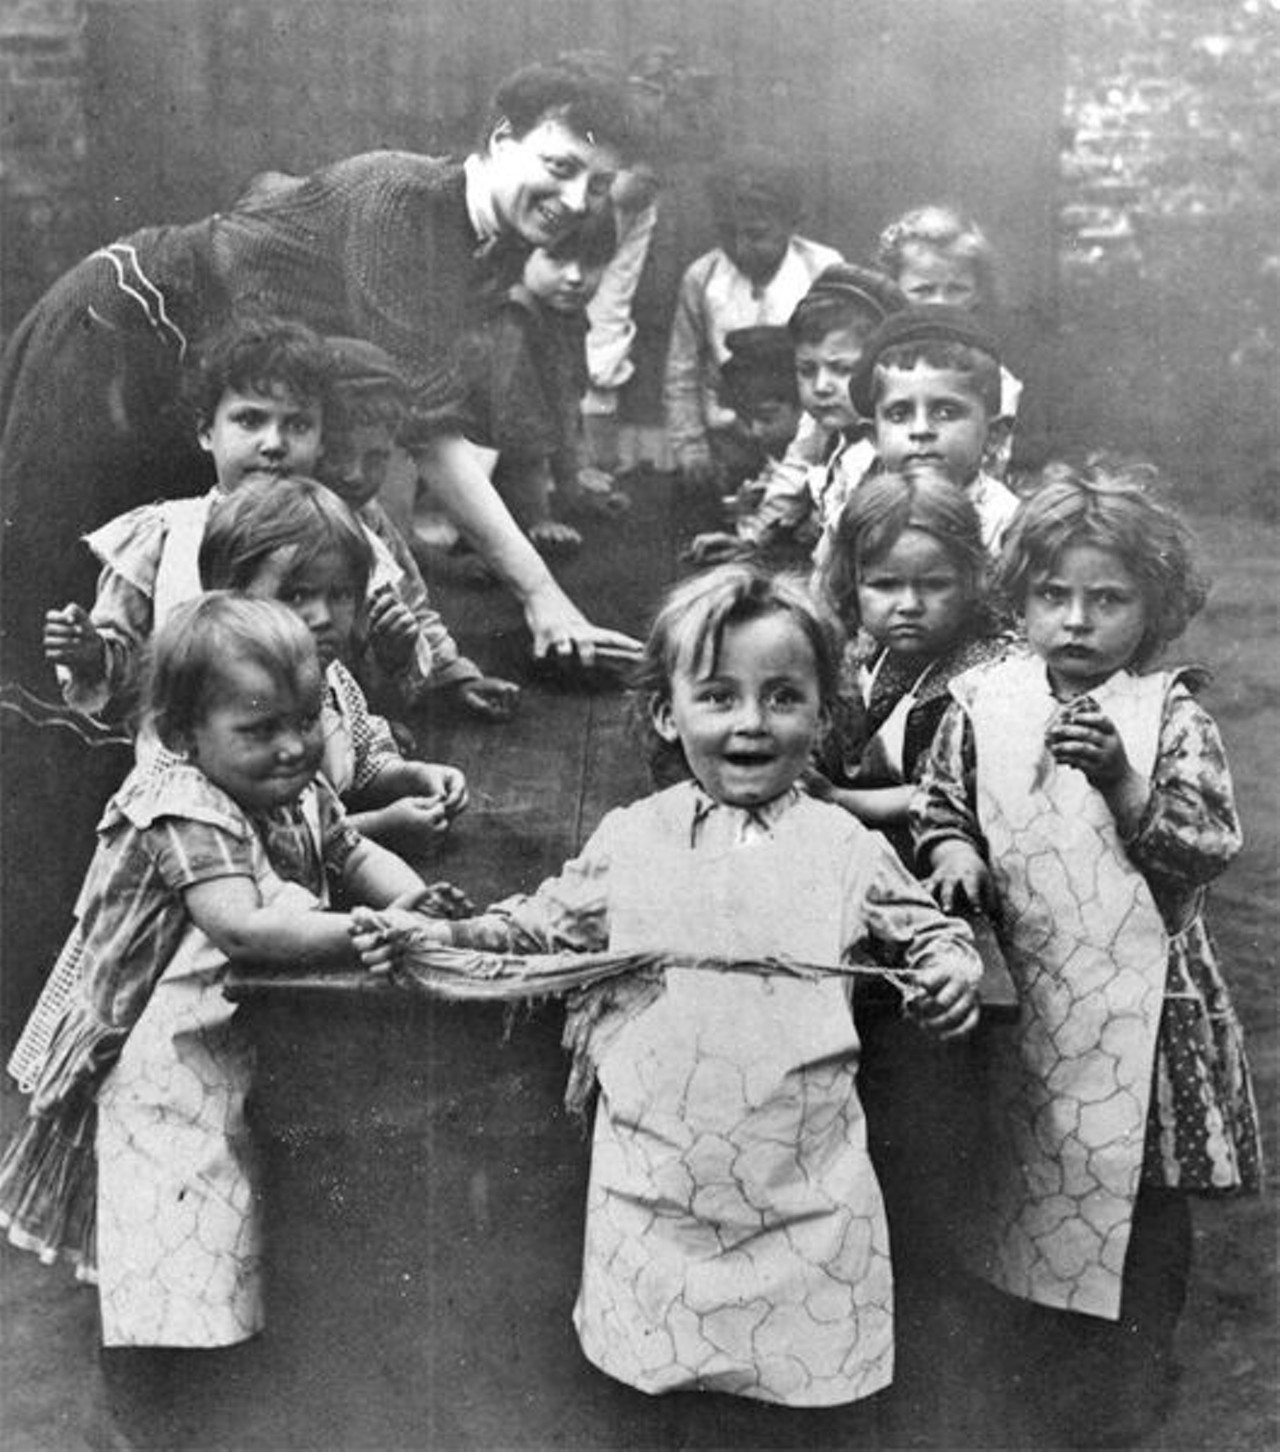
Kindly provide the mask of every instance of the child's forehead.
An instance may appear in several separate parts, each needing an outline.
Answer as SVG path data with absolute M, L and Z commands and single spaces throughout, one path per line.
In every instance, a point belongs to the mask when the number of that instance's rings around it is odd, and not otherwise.
M 244 405 L 283 409 L 302 412 L 319 412 L 320 398 L 304 394 L 283 380 L 264 379 L 255 381 L 245 380 L 227 385 L 222 394 L 219 405 L 223 409 Z
M 717 634 L 709 630 L 701 640 L 693 634 L 682 643 L 676 657 L 674 673 L 696 681 L 724 675 L 745 668 L 760 667 L 782 673 L 815 673 L 817 665 L 813 644 L 799 620 L 787 610 L 775 610 L 764 614 L 723 622 Z
M 976 264 L 972 258 L 956 250 L 953 246 L 918 238 L 913 238 L 904 243 L 901 249 L 902 266 L 916 270 L 925 269 L 938 272 L 945 271 L 953 275 L 961 275 L 971 278 L 976 275 Z
M 1032 572 L 1031 578 L 1036 581 L 1067 577 L 1095 583 L 1108 580 L 1132 582 L 1135 577 L 1123 553 L 1100 540 L 1085 538 L 1067 539 L 1059 546 L 1053 556 Z
M 908 367 L 876 363 L 877 402 L 883 404 L 890 400 L 904 397 L 917 398 L 950 398 L 963 399 L 983 404 L 981 389 L 972 375 L 956 368 L 944 367 L 921 360 Z
M 832 328 L 816 339 L 798 342 L 795 346 L 796 362 L 807 361 L 838 354 L 853 354 L 860 357 L 864 349 L 864 340 L 857 327 L 849 323 L 843 323 Z
M 266 715 L 294 710 L 302 706 L 313 706 L 322 692 L 322 679 L 317 662 L 309 659 L 287 666 L 280 662 L 274 668 L 247 651 L 233 649 L 218 660 L 211 673 L 211 699 L 213 704 L 223 704 L 238 711 Z

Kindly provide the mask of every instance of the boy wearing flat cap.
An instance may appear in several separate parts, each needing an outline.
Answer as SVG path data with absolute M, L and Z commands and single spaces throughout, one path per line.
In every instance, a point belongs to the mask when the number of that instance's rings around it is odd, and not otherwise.
M 994 555 L 1019 502 L 1016 495 L 984 468 L 985 459 L 998 453 L 1012 424 L 1001 413 L 1001 364 L 996 338 L 966 311 L 942 305 L 915 305 L 888 316 L 870 340 L 849 387 L 852 401 L 859 414 L 874 420 L 874 440 L 879 463 L 884 470 L 909 475 L 915 468 L 938 468 L 969 495 L 980 519 L 984 546 Z

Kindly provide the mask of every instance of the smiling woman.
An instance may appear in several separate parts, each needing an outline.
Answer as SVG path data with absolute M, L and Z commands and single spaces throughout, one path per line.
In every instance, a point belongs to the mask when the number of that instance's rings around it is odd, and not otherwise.
M 491 296 L 516 280 L 528 248 L 557 242 L 604 205 L 631 130 L 622 77 L 600 63 L 578 59 L 526 66 L 497 87 L 483 141 L 466 161 L 391 151 L 351 157 L 301 179 L 272 174 L 230 209 L 188 226 L 147 228 L 89 256 L 54 285 L 17 328 L 0 368 L 4 535 L 2 617 L 6 639 L 6 675 L 39 672 L 39 620 L 50 595 L 74 586 L 64 563 L 83 529 L 147 499 L 197 492 L 205 483 L 183 430 L 167 423 L 176 395 L 178 365 L 190 345 L 229 314 L 250 308 L 306 322 L 321 333 L 360 336 L 387 349 L 411 385 L 414 413 L 407 437 L 442 505 L 520 600 L 538 652 L 577 650 L 588 660 L 596 643 L 630 647 L 628 638 L 594 628 L 572 605 L 505 510 L 467 441 L 466 397 L 454 367 L 454 344 Z

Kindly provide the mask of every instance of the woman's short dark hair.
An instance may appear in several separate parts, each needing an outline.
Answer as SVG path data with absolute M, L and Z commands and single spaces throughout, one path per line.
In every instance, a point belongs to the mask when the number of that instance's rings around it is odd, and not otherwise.
M 566 53 L 548 62 L 536 62 L 522 67 L 502 81 L 493 95 L 482 141 L 485 146 L 500 123 L 506 121 L 515 137 L 522 137 L 550 115 L 559 118 L 576 134 L 626 153 L 632 145 L 635 131 L 625 73 L 605 56 L 590 52 Z

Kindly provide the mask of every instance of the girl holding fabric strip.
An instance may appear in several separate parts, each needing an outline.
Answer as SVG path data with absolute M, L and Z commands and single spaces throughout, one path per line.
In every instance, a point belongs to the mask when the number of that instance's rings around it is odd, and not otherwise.
M 979 966 L 968 927 L 941 914 L 884 840 L 844 811 L 806 796 L 798 783 L 827 720 L 838 658 L 831 630 L 797 583 L 731 564 L 678 585 L 658 615 L 647 646 L 637 692 L 654 751 L 655 775 L 675 783 L 607 816 L 576 858 L 532 895 L 506 899 L 478 918 L 425 923 L 415 941 L 520 953 L 657 952 L 659 971 L 606 981 L 577 998 L 569 1023 L 598 1083 L 582 1281 L 574 1318 L 586 1357 L 611 1377 L 647 1393 L 711 1391 L 792 1408 L 832 1408 L 872 1396 L 890 1383 L 893 1370 L 893 1285 L 882 1196 L 868 1154 L 856 1080 L 859 1046 L 849 1001 L 850 955 L 871 945 L 912 983 L 911 1012 L 925 1030 L 943 1039 L 964 1035 L 976 1022 Z M 776 1405 L 755 1429 L 770 1446 L 819 1431 L 810 1409 L 797 1429 Z M 383 941 L 371 921 L 367 942 Z

